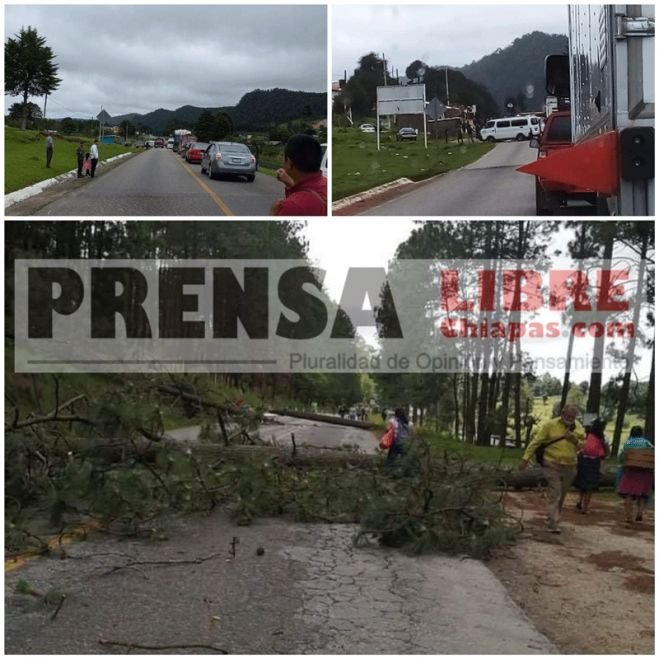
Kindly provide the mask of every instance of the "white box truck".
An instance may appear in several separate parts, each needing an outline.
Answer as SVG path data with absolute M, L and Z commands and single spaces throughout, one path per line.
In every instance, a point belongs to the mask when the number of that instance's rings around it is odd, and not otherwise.
M 654 132 L 655 100 L 654 23 L 655 5 L 569 5 L 569 54 L 565 59 L 565 71 L 556 66 L 551 73 L 557 77 L 551 81 L 549 66 L 547 70 L 547 92 L 552 95 L 558 87 L 564 86 L 571 113 L 572 147 L 559 150 L 524 167 L 521 171 L 569 185 L 589 189 L 597 194 L 598 213 L 627 216 L 654 216 Z

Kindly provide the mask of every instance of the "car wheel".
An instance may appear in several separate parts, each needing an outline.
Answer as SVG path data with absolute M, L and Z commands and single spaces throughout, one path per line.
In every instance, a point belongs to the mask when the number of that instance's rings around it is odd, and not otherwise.
M 525 138 L 525 136 L 521 133 L 516 136 L 516 141 L 520 142 L 524 140 Z
M 492 136 L 488 136 L 486 140 L 486 141 L 490 143 L 494 143 L 495 142 L 495 138 Z

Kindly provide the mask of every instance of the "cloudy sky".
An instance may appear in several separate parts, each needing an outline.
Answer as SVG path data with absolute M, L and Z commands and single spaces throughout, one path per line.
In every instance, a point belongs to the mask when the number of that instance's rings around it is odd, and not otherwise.
M 332 76 L 334 80 L 342 78 L 344 70 L 351 76 L 360 57 L 369 52 L 384 53 L 390 66 L 397 67 L 401 76 L 412 61 L 419 59 L 430 65 L 462 66 L 509 45 L 513 40 L 535 30 L 551 33 L 568 34 L 568 5 L 420 5 L 401 5 L 333 6 L 333 49 Z
M 173 110 L 187 104 L 203 107 L 235 105 L 244 94 L 254 89 L 282 88 L 318 92 L 327 91 L 327 22 L 325 6 L 108 5 L 104 6 L 82 5 L 5 5 L 5 41 L 19 32 L 22 27 L 32 26 L 44 37 L 56 56 L 62 82 L 56 92 L 48 98 L 47 116 L 87 118 L 98 114 L 102 105 L 112 116 L 131 112 L 146 113 L 161 108 Z M 5 96 L 6 105 L 16 102 L 18 98 Z M 42 107 L 44 99 L 32 99 Z

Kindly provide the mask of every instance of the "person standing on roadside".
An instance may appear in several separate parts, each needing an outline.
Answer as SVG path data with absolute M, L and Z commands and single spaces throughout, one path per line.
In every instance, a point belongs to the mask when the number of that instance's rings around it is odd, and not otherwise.
M 529 442 L 519 466 L 522 471 L 526 469 L 531 458 L 539 447 L 544 445 L 544 452 L 542 466 L 543 475 L 547 482 L 549 500 L 547 510 L 548 518 L 546 524 L 551 532 L 560 533 L 559 523 L 560 515 L 566 495 L 577 473 L 577 452 L 582 446 L 585 436 L 585 430 L 577 418 L 578 410 L 575 404 L 568 403 L 562 410 L 561 416 L 548 420 L 541 426 L 533 439 Z
M 99 141 L 95 139 L 92 145 L 90 150 L 91 168 L 91 177 L 94 178 L 96 168 L 98 163 L 99 155 L 97 143 Z
M 576 506 L 582 514 L 589 514 L 592 493 L 599 488 L 601 460 L 608 455 L 608 448 L 604 434 L 605 422 L 597 417 L 590 425 L 583 448 L 578 455 L 578 467 L 575 485 L 580 492 L 580 499 Z
M 84 144 L 81 139 L 78 146 L 76 150 L 77 166 L 77 178 L 83 178 L 83 165 L 85 157 L 85 153 Z
M 650 441 L 643 437 L 643 428 L 639 426 L 633 426 L 630 432 L 630 437 L 625 443 L 618 456 L 619 470 L 616 487 L 617 494 L 624 499 L 626 521 L 630 523 L 634 521 L 642 522 L 644 509 L 654 489 L 654 477 L 653 462 L 645 467 L 625 465 L 627 454 L 638 449 L 654 452 L 654 446 Z M 636 517 L 632 517 L 634 504 L 636 502 Z
M 46 137 L 46 167 L 50 169 L 54 148 L 54 141 L 52 136 L 49 132 Z
M 393 428 L 394 438 L 385 460 L 385 469 L 391 469 L 395 463 L 396 459 L 406 453 L 413 430 L 412 425 L 409 421 L 406 412 L 404 408 L 400 407 L 395 409 L 394 415 L 389 422 L 389 429 Z

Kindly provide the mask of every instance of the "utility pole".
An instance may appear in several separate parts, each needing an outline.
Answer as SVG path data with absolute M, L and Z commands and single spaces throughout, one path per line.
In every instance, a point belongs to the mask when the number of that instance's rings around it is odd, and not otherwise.
M 46 111 L 47 103 L 48 93 L 46 93 L 44 99 L 44 108 L 43 112 L 44 126 L 45 126 L 46 115 Z
M 448 108 L 450 106 L 449 93 L 448 72 L 448 67 L 445 68 L 445 73 L 446 93 L 446 104 Z

